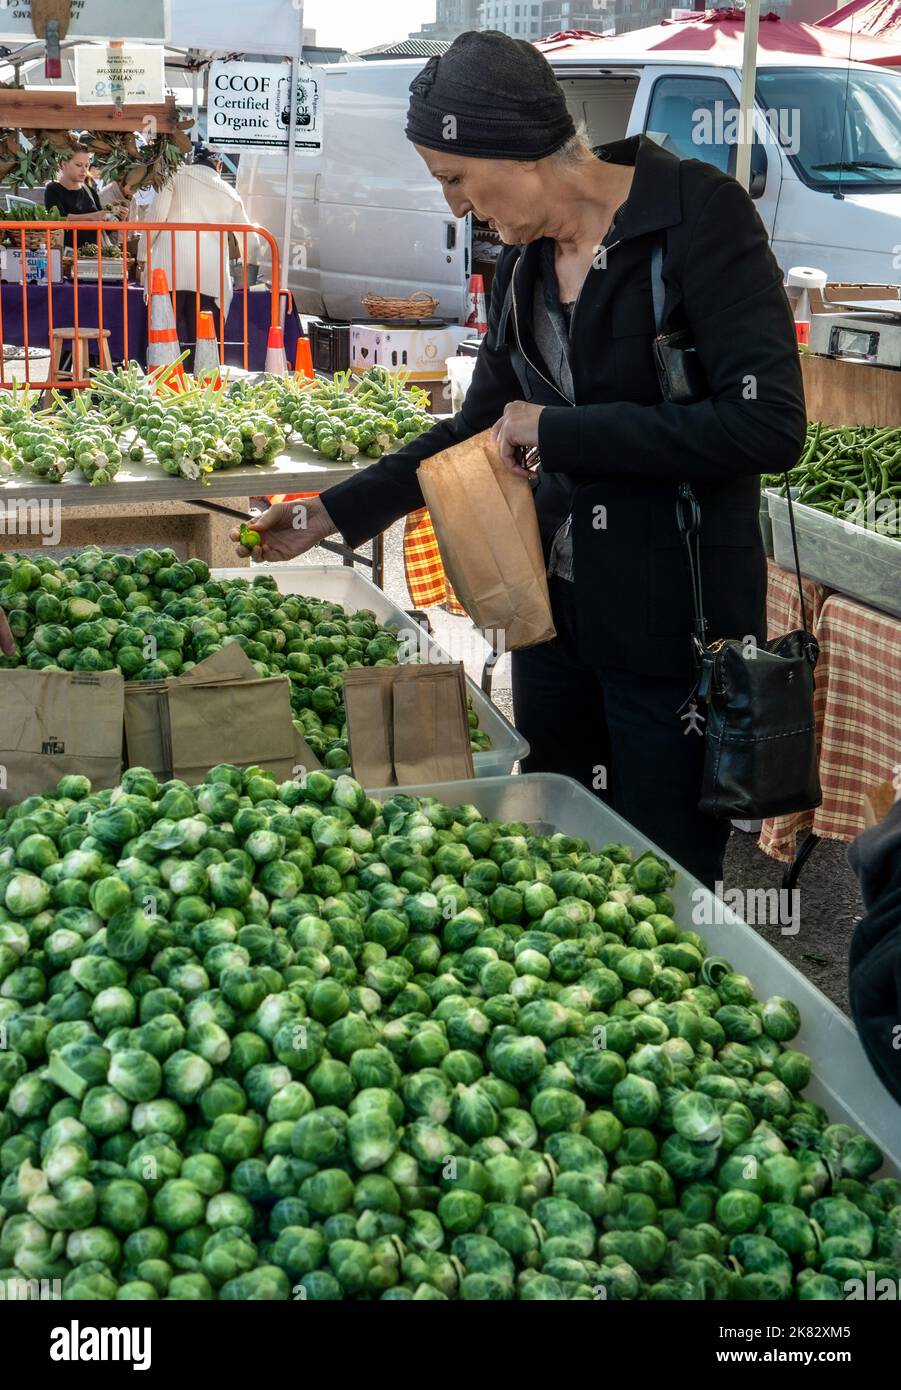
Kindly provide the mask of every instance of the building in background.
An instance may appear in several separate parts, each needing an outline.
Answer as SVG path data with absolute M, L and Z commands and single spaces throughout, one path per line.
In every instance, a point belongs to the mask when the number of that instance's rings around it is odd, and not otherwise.
M 436 8 L 436 18 L 434 22 L 424 23 L 419 31 L 409 34 L 409 40 L 444 40 L 451 41 L 463 32 L 486 27 L 478 22 L 479 0 L 435 0 Z
M 543 12 L 546 7 L 542 0 L 483 0 L 478 9 L 478 28 L 503 32 L 515 38 L 535 40 L 556 28 L 571 28 L 570 24 L 552 26 L 552 30 L 547 29 Z M 573 0 L 564 0 L 564 5 L 568 6 Z
M 429 39 L 410 38 L 379 45 L 369 49 L 361 50 L 354 56 L 365 61 L 377 61 L 400 58 L 421 58 L 425 60 L 433 56 L 442 56 L 450 46 L 452 41 L 448 39 L 443 40 Z
M 559 31 L 580 30 L 598 33 L 623 33 L 652 26 L 685 10 L 713 8 L 713 1 L 676 7 L 665 0 L 436 0 L 436 19 L 408 37 L 410 41 L 450 41 L 468 29 L 501 31 L 514 37 L 533 41 Z M 824 0 L 767 0 L 766 8 L 787 20 L 812 22 Z M 396 45 L 385 45 L 365 52 L 365 57 L 390 56 L 385 50 Z M 430 56 L 432 50 L 423 49 L 423 56 Z

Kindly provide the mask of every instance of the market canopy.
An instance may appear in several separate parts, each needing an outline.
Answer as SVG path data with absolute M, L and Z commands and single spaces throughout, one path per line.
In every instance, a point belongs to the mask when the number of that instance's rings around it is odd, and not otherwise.
M 171 20 L 169 42 L 173 47 L 222 52 L 289 57 L 300 57 L 302 49 L 302 12 L 292 0 L 242 0 L 230 5 L 223 5 L 221 0 L 170 0 Z
M 817 21 L 817 27 L 831 28 L 890 40 L 901 36 L 901 0 L 852 0 L 852 2 L 839 8 Z
M 169 0 L 167 42 L 171 47 L 209 51 L 298 58 L 302 50 L 302 11 L 293 0 L 249 0 L 224 6 L 220 0 Z M 70 21 L 68 37 L 74 39 L 118 37 L 153 41 L 163 36 L 163 23 L 158 26 L 151 20 L 158 10 L 156 6 L 149 6 L 146 18 L 138 6 L 122 7 L 117 0 L 83 0 Z M 0 1 L 0 42 L 13 41 L 25 46 L 34 39 L 31 16 Z
M 737 68 L 742 65 L 744 37 L 744 13 L 736 10 L 712 10 L 678 19 L 666 19 L 654 26 L 613 36 L 570 37 L 566 35 L 555 35 L 536 44 L 546 55 L 583 50 L 586 57 L 596 58 L 600 48 L 605 56 L 629 58 L 656 54 L 678 54 L 683 57 L 714 58 L 719 62 L 733 62 Z M 757 54 L 775 54 L 816 58 L 849 58 L 848 35 L 834 29 L 782 20 L 777 14 L 771 12 L 760 15 Z M 901 38 L 891 42 L 862 35 L 854 40 L 853 60 L 891 66 L 901 64 Z M 895 0 L 897 8 L 901 11 L 901 0 Z

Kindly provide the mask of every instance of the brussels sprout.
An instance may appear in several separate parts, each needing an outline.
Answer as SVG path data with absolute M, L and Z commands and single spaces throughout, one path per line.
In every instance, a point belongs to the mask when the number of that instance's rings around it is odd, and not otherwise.
M 145 1102 L 154 1098 L 161 1088 L 163 1076 L 162 1069 L 156 1058 L 148 1052 L 136 1048 L 114 1053 L 111 1059 L 107 1079 L 110 1086 L 129 1102 Z
M 801 1024 L 800 1014 L 797 1008 L 791 1001 L 778 996 L 774 996 L 763 1002 L 761 1013 L 763 1028 L 770 1037 L 780 1042 L 790 1041 L 799 1031 Z

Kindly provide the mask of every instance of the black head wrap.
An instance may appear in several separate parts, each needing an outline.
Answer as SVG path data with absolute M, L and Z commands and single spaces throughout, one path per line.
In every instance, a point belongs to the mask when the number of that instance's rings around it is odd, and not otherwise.
M 494 31 L 461 33 L 442 57 L 432 57 L 411 84 L 405 136 L 415 144 L 460 155 L 490 159 L 537 160 L 556 152 L 576 131 L 562 91 L 547 60 L 531 43 Z

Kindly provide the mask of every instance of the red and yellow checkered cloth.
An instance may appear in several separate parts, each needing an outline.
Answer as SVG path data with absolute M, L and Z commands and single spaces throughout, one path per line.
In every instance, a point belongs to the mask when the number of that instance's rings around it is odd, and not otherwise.
M 862 797 L 869 787 L 890 777 L 894 766 L 901 761 L 901 621 L 804 580 L 808 620 L 821 648 L 815 675 L 815 712 L 823 802 L 814 810 L 767 820 L 763 825 L 758 847 L 772 857 L 789 863 L 794 856 L 798 831 L 811 830 L 822 838 L 849 842 L 864 829 Z M 769 562 L 768 615 L 770 637 L 801 626 L 795 575 Z
M 465 616 L 465 610 L 456 597 L 444 570 L 435 533 L 428 510 L 423 508 L 407 515 L 404 538 L 404 563 L 407 588 L 414 606 L 423 609 L 440 606 L 452 615 Z
M 404 560 L 406 584 L 413 604 L 416 608 L 442 607 L 449 613 L 456 616 L 466 616 L 466 611 L 459 602 L 445 573 L 432 523 L 427 508 L 422 508 L 407 515 L 404 536 Z M 268 500 L 271 504 L 320 495 L 317 493 L 271 495 Z

